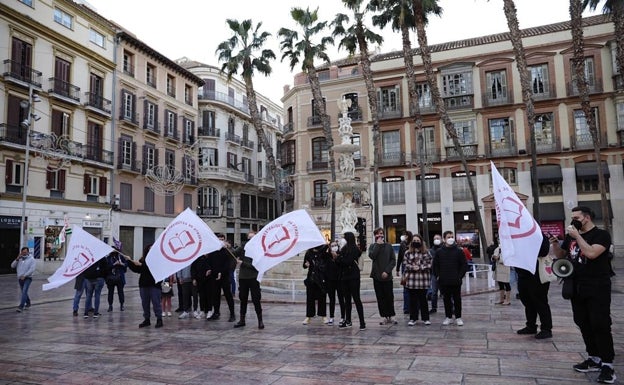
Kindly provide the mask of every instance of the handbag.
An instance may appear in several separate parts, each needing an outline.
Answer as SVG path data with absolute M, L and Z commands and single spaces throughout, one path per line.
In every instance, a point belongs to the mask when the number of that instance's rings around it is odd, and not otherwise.
M 546 255 L 548 256 L 538 258 L 538 267 L 539 275 L 541 283 L 553 282 L 557 280 L 558 277 L 553 273 L 552 265 L 554 260 L 551 255 Z
M 575 294 L 575 285 L 574 280 L 572 277 L 562 278 L 562 297 L 567 300 L 569 300 L 573 298 Z
M 161 288 L 162 293 L 169 293 L 171 290 L 172 289 L 170 284 L 168 284 L 170 283 L 166 281 L 162 283 Z

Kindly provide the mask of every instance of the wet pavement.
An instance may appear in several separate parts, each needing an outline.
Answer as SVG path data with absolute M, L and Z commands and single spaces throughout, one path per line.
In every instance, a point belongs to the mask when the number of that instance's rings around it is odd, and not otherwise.
M 356 322 L 353 328 L 340 329 L 336 326 L 325 326 L 317 316 L 308 326 L 302 325 L 305 314 L 305 297 L 302 291 L 295 292 L 294 303 L 290 292 L 263 288 L 264 330 L 258 329 L 252 305 L 248 314 L 246 327 L 235 329 L 227 317 L 212 321 L 166 317 L 162 329 L 151 327 L 138 329 L 142 314 L 135 275 L 129 274 L 125 311 L 120 312 L 116 297 L 114 312 L 106 312 L 106 287 L 103 292 L 100 319 L 72 317 L 73 282 L 47 292 L 40 291 L 47 275 L 40 274 L 31 287 L 32 308 L 21 313 L 15 312 L 19 289 L 14 275 L 0 276 L 0 291 L 5 294 L 0 299 L 0 384 L 276 384 L 537 384 L 585 384 L 595 382 L 598 373 L 581 374 L 572 370 L 572 365 L 585 359 L 584 346 L 579 332 L 573 323 L 569 302 L 561 298 L 559 284 L 551 284 L 550 299 L 554 326 L 552 339 L 542 340 L 515 334 L 524 324 L 524 310 L 519 300 L 513 300 L 511 306 L 494 305 L 499 293 L 489 290 L 485 276 L 471 280 L 471 291 L 463 296 L 463 326 L 442 326 L 444 312 L 432 313 L 430 327 L 420 323 L 410 328 L 402 314 L 398 316 L 399 325 L 381 326 L 373 293 L 367 289 L 363 294 L 367 330 L 360 331 Z M 620 262 L 614 284 L 612 310 L 618 384 L 624 379 L 624 266 Z M 402 299 L 398 288 L 395 297 L 395 308 L 401 314 Z M 222 303 L 222 314 L 227 313 L 227 305 Z

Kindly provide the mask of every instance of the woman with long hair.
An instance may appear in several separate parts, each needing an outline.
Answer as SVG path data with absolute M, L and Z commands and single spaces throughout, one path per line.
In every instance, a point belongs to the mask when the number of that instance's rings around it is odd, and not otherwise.
M 360 326 L 360 330 L 366 329 L 362 302 L 360 298 L 360 273 L 359 264 L 364 262 L 359 260 L 361 252 L 356 243 L 355 236 L 352 232 L 345 232 L 340 242 L 340 248 L 338 252 L 331 251 L 340 269 L 340 278 L 342 289 L 338 294 L 343 296 L 344 310 L 345 318 L 338 326 L 343 328 L 352 326 L 351 318 L 352 304 L 352 299 L 355 304 L 359 318 Z
M 132 260 L 129 256 L 125 256 L 128 261 L 128 266 L 132 272 L 139 273 L 139 291 L 142 304 L 144 320 L 139 326 L 140 329 L 151 325 L 150 318 L 150 301 L 153 308 L 154 313 L 156 317 L 156 328 L 160 328 L 163 326 L 161 301 L 162 291 L 161 284 L 156 282 L 145 261 L 148 253 L 152 245 L 149 245 L 144 248 L 143 256 L 137 261 Z
M 432 257 L 427 250 L 425 243 L 420 235 L 415 234 L 404 256 L 404 267 L 405 287 L 408 292 L 409 304 L 409 311 L 410 319 L 407 326 L 414 326 L 418 319 L 418 311 L 420 308 L 421 317 L 426 325 L 430 325 L 428 305 L 426 294 L 431 282 Z

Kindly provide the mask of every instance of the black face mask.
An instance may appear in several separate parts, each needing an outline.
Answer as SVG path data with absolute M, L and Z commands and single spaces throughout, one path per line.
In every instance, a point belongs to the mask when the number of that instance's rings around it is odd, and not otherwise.
M 575 219 L 571 221 L 571 225 L 577 229 L 578 230 L 580 230 L 581 229 L 583 225 L 581 221 Z
M 421 247 L 421 243 L 419 242 L 415 242 L 415 241 L 411 243 L 412 248 L 419 249 Z

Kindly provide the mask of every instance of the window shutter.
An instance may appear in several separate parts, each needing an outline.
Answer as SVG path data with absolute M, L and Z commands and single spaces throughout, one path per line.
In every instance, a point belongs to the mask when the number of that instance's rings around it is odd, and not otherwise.
M 99 180 L 99 196 L 105 196 L 107 193 L 107 178 L 105 177 L 100 177 Z
M 126 98 L 126 95 L 129 93 L 124 89 L 122 89 L 121 92 L 120 114 L 120 118 L 123 119 L 125 118 Z
M 57 174 L 58 182 L 58 190 L 62 192 L 66 191 L 65 190 L 66 178 L 66 170 L 59 170 Z
M 154 131 L 159 133 L 160 132 L 159 127 L 159 119 L 158 110 L 159 108 L 157 104 L 154 108 Z
M 13 181 L 13 160 L 9 159 L 7 159 L 5 163 L 6 165 L 5 180 L 5 184 L 11 184 Z
M 157 167 L 159 164 L 159 149 L 155 149 L 154 152 L 154 167 Z
M 90 188 L 90 175 L 88 174 L 84 174 L 83 181 L 83 193 L 85 194 L 89 194 L 91 193 Z
M 51 190 L 52 188 L 52 181 L 54 174 L 53 176 L 53 172 L 49 171 L 46 171 L 46 189 Z
M 148 147 L 147 145 L 143 145 L 142 148 L 143 153 L 142 154 L 142 171 L 141 169 L 142 174 L 145 174 L 147 170 L 147 161 Z
M 186 130 L 187 124 L 187 119 L 185 118 L 183 118 L 183 126 L 182 131 L 183 129 L 182 136 L 182 140 L 185 144 L 187 141 L 187 134 Z
M 133 141 L 132 144 L 131 163 L 131 170 L 136 170 L 137 144 L 137 143 Z
M 118 144 L 117 163 L 117 168 L 120 169 L 122 168 L 123 164 L 123 155 L 124 140 L 121 138 L 119 138 Z
M 146 129 L 148 128 L 148 110 L 149 102 L 146 100 L 145 99 L 143 103 L 144 105 L 143 117 L 144 125 L 143 123 L 143 128 Z

